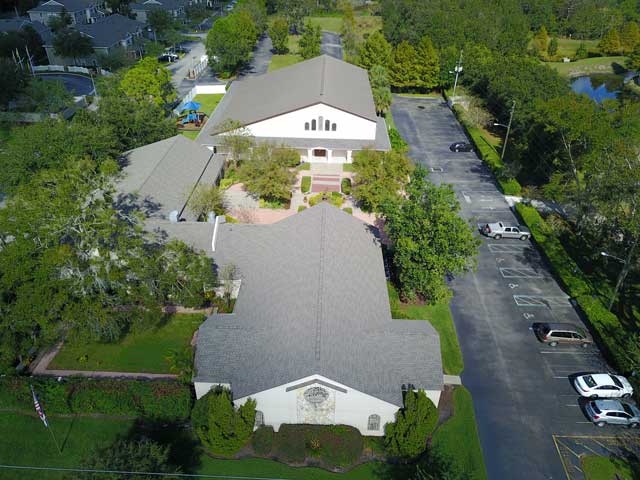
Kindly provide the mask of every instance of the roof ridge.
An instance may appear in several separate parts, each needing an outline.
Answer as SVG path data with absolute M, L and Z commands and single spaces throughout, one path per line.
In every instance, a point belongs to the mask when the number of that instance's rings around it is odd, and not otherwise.
M 326 70 L 326 56 L 322 56 L 321 74 L 320 77 L 321 81 L 320 86 L 320 97 L 323 97 L 324 93 L 325 82 Z
M 320 242 L 319 259 L 318 280 L 318 284 L 315 325 L 315 356 L 316 362 L 320 362 L 321 354 L 321 339 L 323 315 L 323 304 L 324 282 L 324 257 L 326 230 L 326 210 L 322 209 L 321 211 L 320 228 Z

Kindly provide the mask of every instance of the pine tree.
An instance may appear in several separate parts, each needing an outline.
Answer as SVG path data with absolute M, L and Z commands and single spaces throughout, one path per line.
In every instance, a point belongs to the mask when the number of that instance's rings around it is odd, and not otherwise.
M 269 36 L 271 37 L 274 49 L 276 53 L 281 54 L 287 53 L 288 49 L 288 43 L 289 25 L 287 20 L 283 17 L 279 17 L 274 20 L 269 29 Z
M 547 47 L 549 40 L 549 36 L 546 27 L 543 25 L 535 36 L 534 38 L 534 42 L 538 48 L 539 52 L 547 52 Z
M 418 71 L 416 62 L 417 58 L 417 53 L 414 47 L 406 41 L 402 41 L 394 50 L 390 75 L 391 85 L 398 89 L 406 89 L 411 87 L 415 87 L 418 83 Z
M 575 56 L 576 59 L 582 59 L 587 58 L 588 54 L 588 52 L 585 43 L 582 42 L 576 51 Z
M 630 70 L 636 71 L 640 71 L 640 44 L 638 44 L 634 50 L 629 56 L 626 67 L 627 66 Z
M 558 41 L 557 37 L 553 37 L 550 41 L 547 50 L 547 54 L 548 52 L 549 56 L 554 57 L 558 52 Z
M 375 32 L 369 36 L 361 48 L 358 65 L 370 71 L 373 66 L 378 65 L 388 68 L 391 62 L 392 54 L 392 48 L 391 46 L 380 32 Z
M 639 44 L 640 46 L 640 28 L 636 22 L 628 22 L 624 24 L 624 25 L 620 33 L 620 39 L 623 52 L 627 54 L 634 51 Z
M 620 36 L 617 30 L 612 29 L 607 32 L 602 38 L 600 42 L 599 47 L 604 54 L 613 55 L 621 53 L 622 48 Z
M 416 87 L 421 89 L 430 90 L 437 86 L 439 82 L 440 64 L 439 57 L 437 52 L 428 36 L 424 36 L 421 40 L 416 50 L 417 56 L 416 62 L 417 66 L 417 80 Z
M 309 21 L 305 27 L 304 31 L 299 41 L 300 51 L 301 56 L 306 60 L 320 55 L 321 49 L 320 50 L 321 42 L 321 32 L 319 26 L 314 27 Z

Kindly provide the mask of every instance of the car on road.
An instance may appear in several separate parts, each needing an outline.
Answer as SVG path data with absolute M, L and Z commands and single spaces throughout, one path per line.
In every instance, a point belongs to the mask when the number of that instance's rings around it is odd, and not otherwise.
M 157 57 L 158 61 L 163 62 L 169 62 L 171 63 L 176 61 L 180 58 L 177 54 L 173 53 L 164 53 L 161 55 Z
M 502 238 L 517 238 L 524 241 L 530 239 L 531 233 L 523 228 L 519 225 L 515 225 L 503 222 L 484 224 L 480 229 L 481 233 L 488 237 L 498 240 Z
M 623 376 L 606 373 L 600 373 L 596 374 L 577 375 L 573 381 L 573 385 L 581 396 L 592 398 L 625 398 L 630 397 L 633 393 L 633 388 L 627 379 Z
M 585 406 L 585 413 L 591 421 L 599 427 L 603 427 L 607 424 L 622 425 L 637 429 L 640 425 L 640 410 L 633 404 L 616 400 L 594 400 L 589 402 Z
M 452 144 L 449 147 L 452 152 L 469 152 L 473 151 L 473 147 L 474 146 L 469 143 L 465 142 L 456 142 Z
M 579 345 L 585 348 L 593 344 L 593 339 L 584 328 L 570 323 L 538 323 L 532 326 L 538 340 L 552 347 L 562 344 L 573 345 Z

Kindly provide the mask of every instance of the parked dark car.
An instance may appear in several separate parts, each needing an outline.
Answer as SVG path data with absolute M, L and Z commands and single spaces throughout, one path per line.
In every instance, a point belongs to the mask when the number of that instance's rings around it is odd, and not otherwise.
M 473 147 L 470 143 L 464 142 L 457 142 L 450 145 L 450 150 L 454 152 L 469 152 L 473 151 Z

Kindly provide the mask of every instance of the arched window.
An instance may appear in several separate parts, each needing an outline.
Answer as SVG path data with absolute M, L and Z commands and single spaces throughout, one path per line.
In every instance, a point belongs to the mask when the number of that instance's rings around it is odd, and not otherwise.
M 315 131 L 316 129 L 316 121 L 314 118 L 311 122 L 311 130 Z
M 368 417 L 368 425 L 367 429 L 373 431 L 378 431 L 380 428 L 380 416 L 376 414 L 373 414 Z M 259 412 L 256 412 L 256 420 L 257 418 L 257 413 Z
M 255 410 L 255 415 L 254 428 L 258 428 L 264 425 L 264 416 L 262 411 Z
M 327 118 L 327 120 L 325 120 L 324 129 L 325 131 L 329 131 L 330 129 L 330 122 Z
M 310 128 L 310 126 L 309 122 L 305 122 L 305 129 L 307 132 Z
M 336 131 L 337 127 L 336 123 L 332 123 L 331 128 L 332 131 Z
M 323 129 L 323 117 L 321 116 L 319 116 L 318 123 L 318 128 L 321 132 Z

